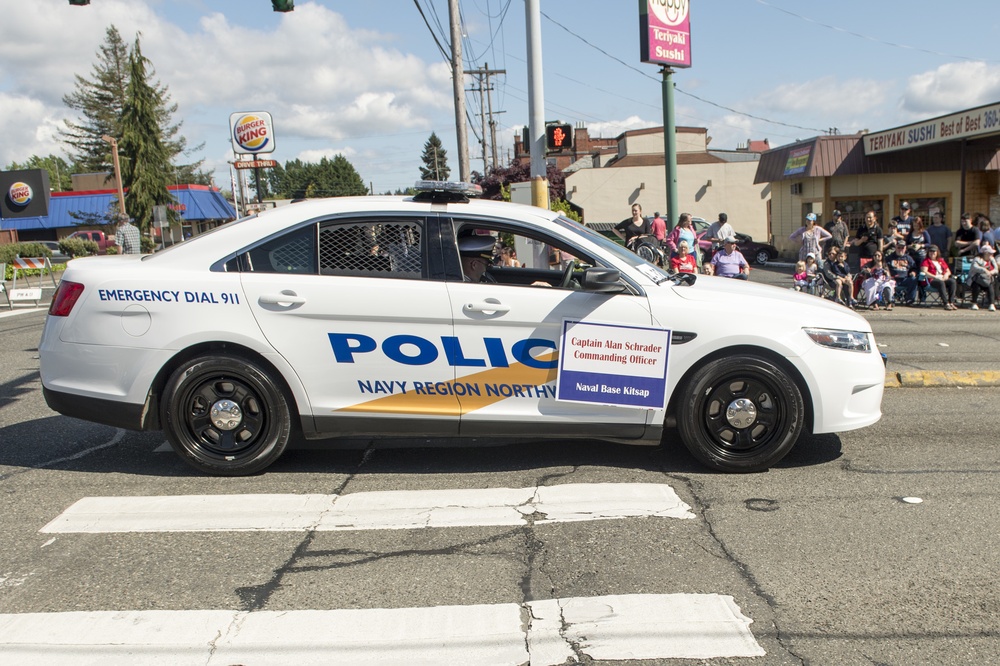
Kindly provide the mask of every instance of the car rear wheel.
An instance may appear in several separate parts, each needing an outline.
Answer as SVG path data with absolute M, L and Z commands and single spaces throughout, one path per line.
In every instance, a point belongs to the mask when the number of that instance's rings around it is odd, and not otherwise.
M 759 249 L 755 255 L 754 254 L 755 263 L 759 265 L 766 265 L 770 259 L 770 255 L 768 251 L 764 249 Z
M 176 370 L 167 383 L 162 402 L 161 420 L 168 441 L 185 462 L 205 473 L 226 476 L 250 475 L 261 471 L 278 459 L 288 445 L 291 429 L 291 418 L 289 404 L 282 391 L 266 372 L 252 361 L 229 355 L 211 355 L 193 359 Z
M 684 388 L 683 398 L 678 411 L 678 429 L 685 444 L 694 457 L 710 468 L 728 472 L 753 472 L 766 470 L 784 457 L 798 440 L 803 424 L 804 404 L 801 392 L 785 371 L 770 361 L 757 356 L 742 355 L 714 360 L 696 371 Z

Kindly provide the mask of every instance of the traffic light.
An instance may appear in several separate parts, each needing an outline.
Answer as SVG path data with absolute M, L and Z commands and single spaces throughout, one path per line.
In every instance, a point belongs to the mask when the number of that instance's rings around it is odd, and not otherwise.
M 86 6 L 90 4 L 90 0 L 69 0 L 69 4 L 72 6 Z
M 571 124 L 548 124 L 546 127 L 546 150 L 550 152 L 560 151 L 566 149 L 572 149 L 573 145 L 572 128 Z
M 290 12 L 294 10 L 294 0 L 272 0 L 272 4 L 274 12 Z

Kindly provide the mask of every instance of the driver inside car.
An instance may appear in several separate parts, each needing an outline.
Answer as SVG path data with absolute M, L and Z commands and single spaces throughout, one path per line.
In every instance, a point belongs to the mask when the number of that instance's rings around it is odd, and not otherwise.
M 492 235 L 468 235 L 458 238 L 458 245 L 465 282 L 485 282 L 484 276 L 487 269 L 493 262 L 496 237 Z

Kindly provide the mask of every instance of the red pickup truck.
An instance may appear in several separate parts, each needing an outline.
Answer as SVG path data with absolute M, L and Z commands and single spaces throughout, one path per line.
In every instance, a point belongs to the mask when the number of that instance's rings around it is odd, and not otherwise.
M 87 241 L 87 240 L 96 242 L 98 246 L 98 254 L 106 254 L 109 247 L 115 246 L 114 236 L 108 236 L 102 231 L 92 230 L 86 231 L 77 231 L 67 237 L 70 238 L 78 238 Z

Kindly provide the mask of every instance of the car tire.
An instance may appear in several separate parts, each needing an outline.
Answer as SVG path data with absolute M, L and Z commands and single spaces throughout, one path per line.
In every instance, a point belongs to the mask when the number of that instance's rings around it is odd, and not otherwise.
M 754 472 L 766 470 L 784 457 L 794 445 L 801 433 L 805 411 L 803 397 L 798 387 L 785 370 L 765 358 L 750 354 L 717 359 L 698 369 L 685 385 L 678 411 L 677 425 L 683 442 L 695 458 L 712 469 L 728 472 Z
M 754 256 L 755 263 L 762 266 L 767 264 L 770 259 L 770 253 L 765 249 L 759 249 Z
M 185 462 L 202 472 L 223 476 L 242 476 L 258 473 L 276 461 L 287 447 L 291 433 L 291 412 L 285 394 L 265 370 L 252 361 L 236 356 L 219 354 L 195 358 L 180 366 L 168 379 L 161 403 L 161 422 L 168 441 Z

